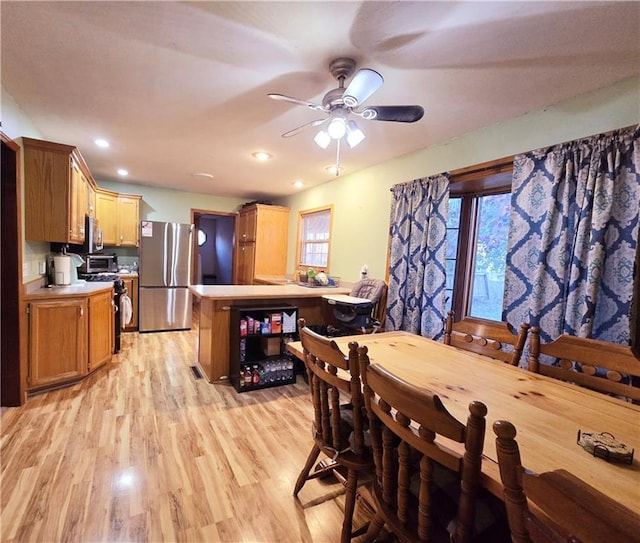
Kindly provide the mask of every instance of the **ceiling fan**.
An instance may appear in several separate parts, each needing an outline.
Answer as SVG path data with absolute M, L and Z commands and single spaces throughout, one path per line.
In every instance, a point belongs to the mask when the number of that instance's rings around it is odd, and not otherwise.
M 320 104 L 276 93 L 268 93 L 269 98 L 304 106 L 312 110 L 324 113 L 325 117 L 311 121 L 282 134 L 282 137 L 287 138 L 296 135 L 308 127 L 317 127 L 327 123 L 327 127 L 320 130 L 313 139 L 321 148 L 326 149 L 332 140 L 336 140 L 337 144 L 335 175 L 339 175 L 340 142 L 344 139 L 349 147 L 353 148 L 365 139 L 365 135 L 351 116 L 356 116 L 368 121 L 386 121 L 412 123 L 422 119 L 425 110 L 418 105 L 368 106 L 363 105 L 382 85 L 384 81 L 382 77 L 377 71 L 366 68 L 359 69 L 347 87 L 344 86 L 344 81 L 354 73 L 356 64 L 352 58 L 339 58 L 332 61 L 328 69 L 340 85 L 325 94 Z

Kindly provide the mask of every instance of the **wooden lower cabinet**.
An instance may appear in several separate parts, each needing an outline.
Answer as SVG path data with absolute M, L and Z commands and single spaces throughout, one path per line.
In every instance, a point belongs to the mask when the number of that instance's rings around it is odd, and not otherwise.
M 62 298 L 45 298 L 29 301 L 27 305 L 28 317 L 28 364 L 27 385 L 29 392 L 75 382 L 110 361 L 114 348 L 114 316 L 113 291 L 109 290 L 82 297 Z
M 52 300 L 34 301 L 29 304 L 29 357 L 28 388 L 33 389 L 42 388 L 80 379 L 87 373 L 88 302 L 86 298 L 76 298 L 68 300 Z
M 89 297 L 89 335 L 88 339 L 89 355 L 87 370 L 90 372 L 107 363 L 111 358 L 114 348 L 115 339 L 114 326 L 114 309 L 113 296 L 112 292 L 105 292 Z
M 132 317 L 131 322 L 122 330 L 126 332 L 137 331 L 138 329 L 138 285 L 139 281 L 138 277 L 132 277 L 125 275 L 121 275 L 119 278 L 123 280 L 127 290 L 127 294 L 131 300 L 132 308 Z

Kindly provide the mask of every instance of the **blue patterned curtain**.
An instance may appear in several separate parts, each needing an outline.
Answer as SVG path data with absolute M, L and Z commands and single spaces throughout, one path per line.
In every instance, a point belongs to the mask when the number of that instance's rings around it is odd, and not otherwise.
M 541 328 L 541 340 L 548 343 L 563 333 L 624 344 L 630 343 L 630 318 L 634 278 L 634 264 L 638 248 L 640 204 L 640 126 L 527 153 L 515 157 L 512 190 L 512 206 L 505 281 L 504 319 L 515 327 L 526 321 Z
M 410 182 L 392 187 L 390 262 L 390 273 L 386 325 L 386 330 L 404 330 L 438 340 L 443 333 L 443 324 L 445 315 L 445 241 L 449 194 L 449 178 L 445 173 L 435 176 Z

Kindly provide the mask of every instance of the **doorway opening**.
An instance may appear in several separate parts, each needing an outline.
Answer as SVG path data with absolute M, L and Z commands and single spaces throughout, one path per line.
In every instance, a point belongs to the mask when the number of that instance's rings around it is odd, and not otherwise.
M 214 211 L 191 209 L 192 223 L 195 227 L 195 243 L 194 260 L 192 268 L 192 284 L 213 285 L 233 285 L 233 265 L 235 230 L 236 213 L 225 213 Z
M 20 311 L 22 288 L 22 244 L 20 207 L 21 203 L 21 188 L 19 176 L 19 146 L 0 132 L 1 140 L 1 232 L 0 250 L 2 254 L 0 273 L 1 299 L 1 352 L 2 356 L 0 397 L 2 406 L 20 406 L 24 401 L 26 389 L 26 369 L 23 365 L 21 345 L 24 339 L 20 329 L 24 330 L 26 322 Z

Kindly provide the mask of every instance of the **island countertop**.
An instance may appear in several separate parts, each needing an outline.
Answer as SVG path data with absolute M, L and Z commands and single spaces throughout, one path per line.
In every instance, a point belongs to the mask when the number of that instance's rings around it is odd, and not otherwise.
M 291 283 L 293 284 L 275 285 L 193 285 L 189 288 L 195 297 L 216 300 L 249 300 L 253 299 L 260 300 L 290 298 L 317 298 L 321 297 L 325 294 L 348 294 L 351 289 L 340 287 L 306 287 Z

